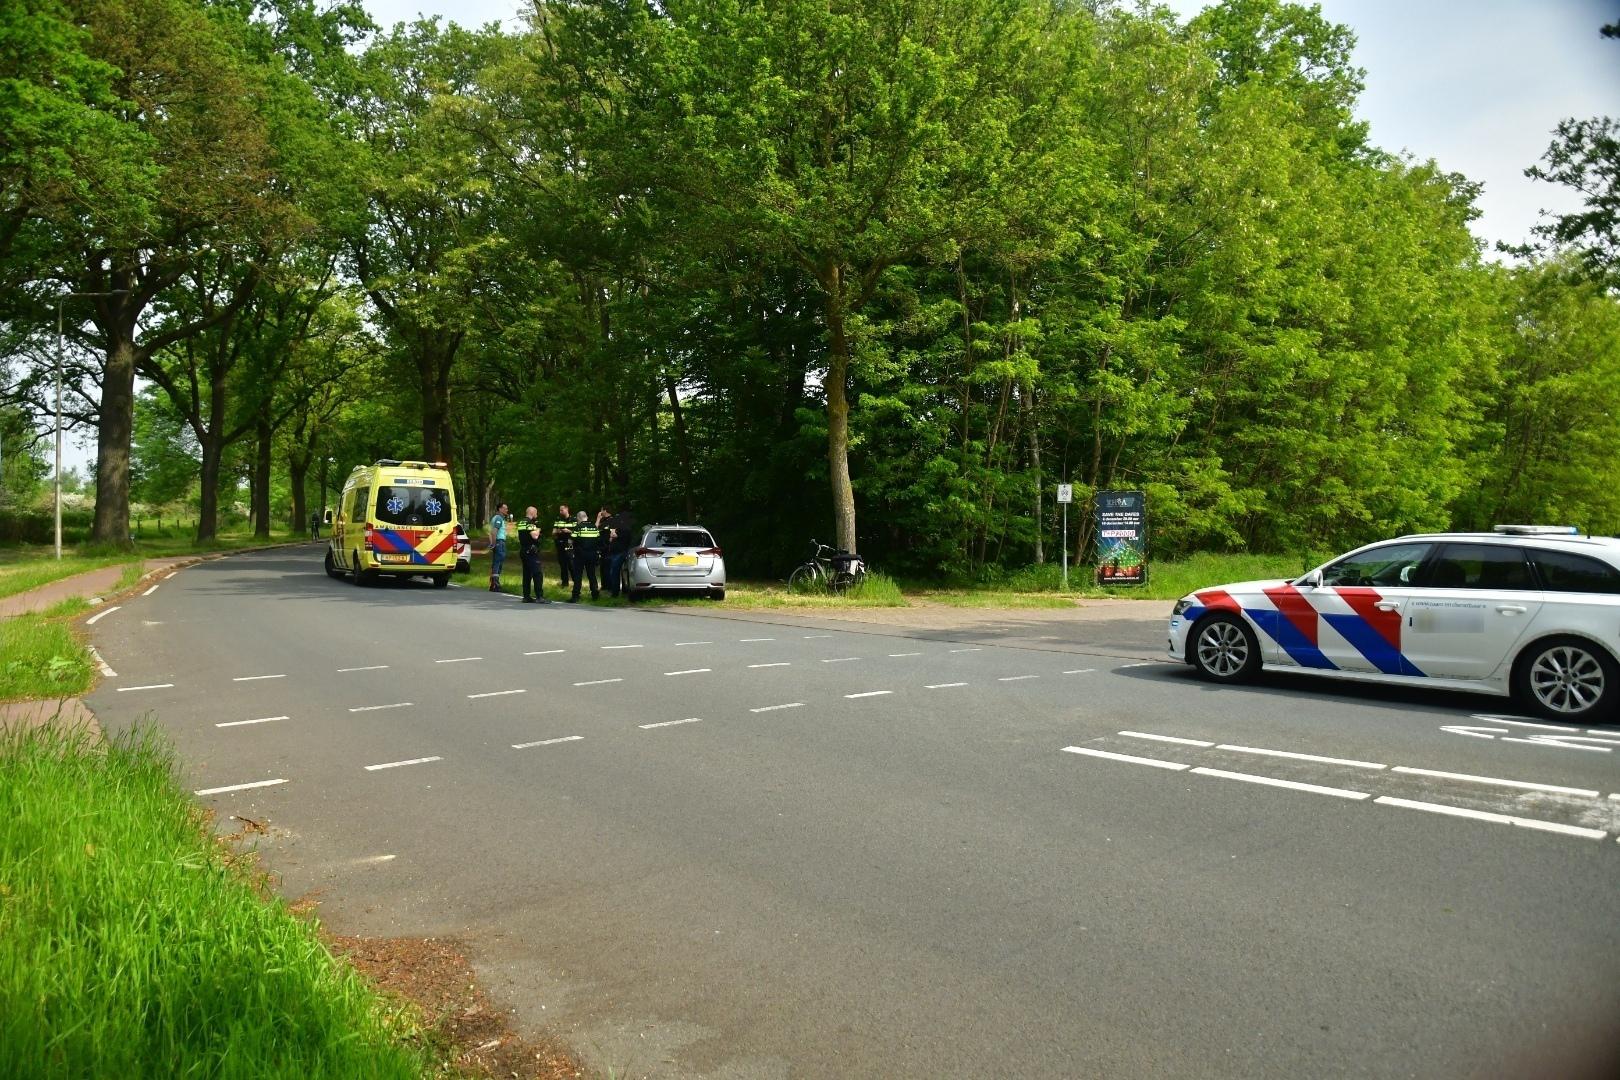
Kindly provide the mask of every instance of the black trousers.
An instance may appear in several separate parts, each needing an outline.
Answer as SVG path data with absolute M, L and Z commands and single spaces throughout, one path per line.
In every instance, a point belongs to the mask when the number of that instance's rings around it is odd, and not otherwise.
M 572 569 L 573 574 L 572 595 L 575 600 L 580 596 L 582 584 L 588 574 L 591 598 L 596 599 L 599 594 L 597 570 L 599 559 L 597 545 L 580 543 L 577 539 L 574 543 Z
M 537 599 L 543 598 L 543 581 L 542 562 L 539 548 L 537 546 L 521 554 L 522 570 L 522 589 L 524 598 L 530 597 L 531 582 L 533 589 L 533 596 Z
M 571 580 L 571 568 L 572 554 L 568 545 L 560 542 L 554 544 L 559 566 L 559 574 L 561 586 L 567 589 Z

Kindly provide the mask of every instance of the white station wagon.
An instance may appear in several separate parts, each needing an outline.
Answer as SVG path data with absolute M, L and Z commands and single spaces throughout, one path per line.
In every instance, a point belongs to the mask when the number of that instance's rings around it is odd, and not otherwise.
M 1244 681 L 1262 670 L 1302 672 L 1336 678 L 1510 695 L 1542 715 L 1581 723 L 1610 719 L 1620 701 L 1620 539 L 1584 536 L 1572 527 L 1502 525 L 1493 532 L 1409 535 L 1356 549 L 1294 580 L 1245 582 L 1196 591 L 1176 602 L 1169 627 L 1169 653 L 1219 683 Z

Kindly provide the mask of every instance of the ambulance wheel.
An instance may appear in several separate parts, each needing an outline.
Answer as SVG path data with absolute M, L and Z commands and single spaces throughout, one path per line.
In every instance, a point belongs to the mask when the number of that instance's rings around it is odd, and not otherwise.
M 358 552 L 354 550 L 351 554 L 351 583 L 356 586 L 370 584 L 370 576 L 362 570 Z
M 336 579 L 341 579 L 344 575 L 343 571 L 336 565 L 330 547 L 325 553 L 324 565 L 325 571 L 328 576 Z
M 438 573 L 433 576 L 433 584 L 435 588 L 443 589 L 448 587 L 451 582 L 451 577 L 450 573 Z
M 1222 683 L 1239 683 L 1252 680 L 1261 665 L 1258 643 L 1253 633 L 1242 619 L 1229 613 L 1214 613 L 1203 618 L 1193 627 L 1188 651 L 1193 667 L 1203 678 Z

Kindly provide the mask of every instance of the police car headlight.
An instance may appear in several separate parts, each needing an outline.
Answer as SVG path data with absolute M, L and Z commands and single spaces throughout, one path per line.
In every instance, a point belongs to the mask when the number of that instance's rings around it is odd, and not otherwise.
M 1182 615 L 1195 603 L 1192 599 L 1184 598 L 1175 603 L 1172 613 L 1173 617 Z

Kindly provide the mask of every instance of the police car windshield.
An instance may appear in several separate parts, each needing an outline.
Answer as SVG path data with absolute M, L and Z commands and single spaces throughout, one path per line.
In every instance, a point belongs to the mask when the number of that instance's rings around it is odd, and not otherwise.
M 382 523 L 400 526 L 438 526 L 450 523 L 452 519 L 452 510 L 447 492 L 438 488 L 407 486 L 382 486 L 377 489 L 375 504 L 375 518 Z

